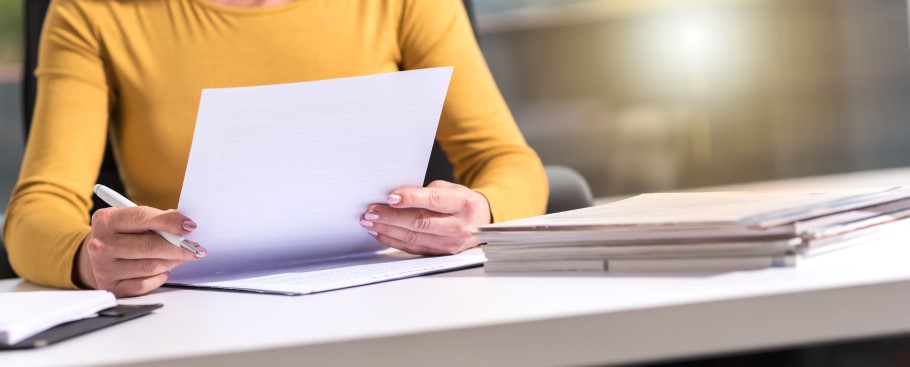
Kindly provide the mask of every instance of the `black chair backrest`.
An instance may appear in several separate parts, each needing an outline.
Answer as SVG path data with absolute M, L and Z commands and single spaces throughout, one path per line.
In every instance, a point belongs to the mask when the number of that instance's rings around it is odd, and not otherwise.
M 23 0 L 25 4 L 25 26 L 26 46 L 23 84 L 24 90 L 23 100 L 24 108 L 23 130 L 27 138 L 30 129 L 36 95 L 37 82 L 33 72 L 37 64 L 37 51 L 41 31 L 50 0 Z M 424 185 L 436 180 L 443 180 L 454 182 L 453 167 L 438 143 L 434 142 L 426 173 Z M 102 165 L 97 182 L 124 193 L 123 185 L 120 179 L 112 152 L 109 143 L 106 148 Z M 472 0 L 464 0 L 464 5 L 470 18 L 471 24 L 475 28 L 476 21 Z M 106 207 L 98 198 L 93 198 L 94 202 L 94 208 Z
M 25 22 L 25 51 L 23 84 L 24 92 L 22 100 L 23 104 L 24 128 L 24 132 L 27 138 L 30 127 L 30 123 L 33 113 L 34 101 L 36 93 L 36 80 L 33 72 L 37 64 L 37 52 L 42 26 L 50 1 L 48 0 L 35 1 L 31 0 L 24 0 Z

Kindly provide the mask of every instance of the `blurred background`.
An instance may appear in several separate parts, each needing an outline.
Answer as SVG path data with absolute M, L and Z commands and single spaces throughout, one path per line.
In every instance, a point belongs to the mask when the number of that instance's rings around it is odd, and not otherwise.
M 22 0 L 0 0 L 0 206 L 0 213 L 5 212 L 5 207 L 12 189 L 17 177 L 24 144 L 22 131 L 21 70 L 21 64 L 23 60 L 23 21 Z
M 596 197 L 613 195 L 902 166 L 910 165 L 910 58 L 906 3 L 898 0 L 478 0 L 480 41 L 490 66 L 529 143 L 536 148 L 545 163 L 562 164 L 578 169 L 588 180 Z
M 528 140 L 546 164 L 562 164 L 576 169 L 587 178 L 596 197 L 903 166 L 910 166 L 910 44 L 905 0 L 475 0 L 480 42 L 494 76 Z M 22 152 L 20 78 L 22 18 L 21 0 L 0 0 L 0 204 L 5 205 L 17 174 Z

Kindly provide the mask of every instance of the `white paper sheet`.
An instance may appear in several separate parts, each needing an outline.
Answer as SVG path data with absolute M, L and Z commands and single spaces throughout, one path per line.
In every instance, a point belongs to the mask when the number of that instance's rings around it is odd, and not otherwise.
M 411 255 L 395 250 L 375 252 L 357 256 L 307 264 L 234 275 L 218 275 L 208 278 L 198 278 L 192 283 L 192 287 L 221 289 L 292 295 L 301 295 L 407 278 L 422 275 L 473 267 L 482 264 L 486 259 L 480 249 L 475 248 L 457 255 L 434 257 L 422 257 Z
M 202 94 L 192 146 L 178 210 L 198 223 L 198 228 L 188 239 L 199 242 L 208 249 L 208 256 L 195 263 L 187 263 L 172 271 L 171 282 L 194 283 L 194 278 L 276 268 L 385 249 L 359 225 L 359 218 L 369 204 L 384 202 L 389 191 L 402 186 L 421 187 L 452 69 L 445 67 L 348 78 L 289 84 L 204 90 Z

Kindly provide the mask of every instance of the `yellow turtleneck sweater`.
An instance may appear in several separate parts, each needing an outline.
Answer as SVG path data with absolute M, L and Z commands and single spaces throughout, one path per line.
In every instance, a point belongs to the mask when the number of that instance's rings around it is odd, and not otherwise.
M 457 181 L 487 196 L 495 222 L 543 213 L 547 198 L 547 181 L 539 159 L 524 141 L 485 64 L 460 0 L 298 0 L 286 5 L 263 8 L 239 8 L 216 5 L 206 0 L 55 0 L 49 11 L 39 51 L 37 105 L 20 177 L 8 207 L 4 235 L 11 262 L 18 274 L 34 282 L 59 287 L 72 287 L 73 257 L 90 229 L 88 211 L 106 140 L 110 132 L 126 194 L 139 204 L 165 209 L 177 207 L 202 89 L 305 81 L 452 65 L 455 69 L 436 136 L 455 168 Z

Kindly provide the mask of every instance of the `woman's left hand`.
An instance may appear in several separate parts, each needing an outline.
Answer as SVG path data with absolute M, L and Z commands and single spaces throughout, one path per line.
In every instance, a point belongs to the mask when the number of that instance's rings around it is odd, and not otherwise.
M 392 191 L 388 196 L 388 205 L 374 204 L 370 206 L 361 218 L 361 225 L 383 244 L 409 253 L 423 255 L 440 255 L 455 254 L 478 245 L 477 240 L 470 235 L 478 226 L 492 222 L 489 204 L 484 196 L 464 186 L 444 181 L 434 181 L 425 188 L 402 188 Z

